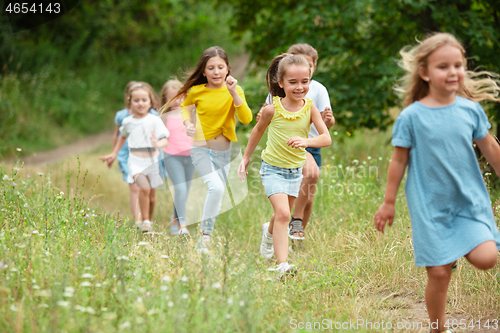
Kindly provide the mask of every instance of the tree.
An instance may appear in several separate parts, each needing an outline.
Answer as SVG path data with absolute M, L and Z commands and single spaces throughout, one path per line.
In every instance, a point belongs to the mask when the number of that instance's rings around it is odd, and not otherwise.
M 500 64 L 497 60 L 500 54 L 500 5 L 498 0 L 339 0 L 270 1 L 258 0 L 218 0 L 218 3 L 231 3 L 235 12 L 232 29 L 240 37 L 247 31 L 252 31 L 248 48 L 257 64 L 267 65 L 274 56 L 285 51 L 292 43 L 305 42 L 316 48 L 320 56 L 319 64 L 315 77 L 328 88 L 337 120 L 349 130 L 360 127 L 385 129 L 392 121 L 388 110 L 400 103 L 392 88 L 402 73 L 397 64 L 399 50 L 405 45 L 413 44 L 430 32 L 445 31 L 452 33 L 464 43 L 469 57 L 474 56 L 468 68 L 480 68 L 500 73 Z M 496 121 L 500 120 L 500 108 L 496 106 L 488 112 Z

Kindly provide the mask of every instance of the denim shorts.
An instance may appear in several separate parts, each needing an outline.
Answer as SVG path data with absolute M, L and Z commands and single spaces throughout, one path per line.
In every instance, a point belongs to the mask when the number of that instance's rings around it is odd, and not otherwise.
M 306 150 L 308 152 L 312 155 L 315 161 L 319 168 L 321 168 L 322 163 L 321 156 L 321 148 L 311 147 L 307 147 Z
M 303 167 L 290 169 L 273 166 L 263 161 L 262 162 L 260 173 L 264 188 L 268 197 L 274 194 L 283 193 L 294 197 L 298 197 L 301 183 L 303 178 L 302 171 Z

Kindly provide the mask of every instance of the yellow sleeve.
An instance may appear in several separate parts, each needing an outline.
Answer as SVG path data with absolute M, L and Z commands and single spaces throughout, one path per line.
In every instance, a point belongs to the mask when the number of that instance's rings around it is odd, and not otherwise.
M 251 110 L 247 104 L 243 89 L 239 86 L 237 86 L 237 91 L 242 100 L 243 101 L 241 105 L 235 107 L 236 112 L 237 116 L 238 119 L 241 123 L 246 124 L 250 123 L 253 117 Z
M 192 87 L 188 92 L 187 96 L 183 103 L 181 105 L 181 111 L 182 121 L 188 120 L 189 119 L 192 123 L 191 112 L 193 105 L 194 107 L 193 94 L 194 96 Z

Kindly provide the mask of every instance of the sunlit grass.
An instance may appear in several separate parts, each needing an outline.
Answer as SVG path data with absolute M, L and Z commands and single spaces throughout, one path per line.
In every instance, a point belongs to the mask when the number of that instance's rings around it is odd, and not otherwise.
M 261 188 L 257 169 L 250 170 L 249 196 L 238 206 L 220 215 L 217 221 L 210 256 L 201 256 L 194 250 L 198 223 L 189 227 L 195 237 L 186 239 L 171 238 L 168 234 L 168 222 L 172 207 L 169 191 L 159 191 L 155 219 L 156 235 L 144 236 L 131 228 L 128 186 L 123 181 L 116 165 L 110 171 L 96 157 L 110 150 L 108 145 L 43 169 L 2 166 L 0 170 L 0 332 L 82 332 L 261 332 L 292 331 L 292 322 L 321 322 L 325 319 L 340 323 L 359 320 L 375 322 L 426 321 L 428 317 L 414 317 L 413 306 L 422 302 L 426 279 L 425 270 L 414 266 L 409 214 L 402 189 L 397 200 L 398 215 L 392 228 L 383 235 L 374 230 L 372 218 L 383 197 L 387 167 L 392 149 L 384 144 L 391 134 L 366 132 L 352 137 L 340 132 L 332 137 L 345 137 L 343 142 L 323 150 L 324 168 L 312 218 L 305 241 L 294 245 L 289 260 L 299 268 L 298 276 L 279 284 L 275 275 L 266 270 L 274 264 L 259 257 L 260 227 L 272 215 L 272 208 Z M 488 272 L 479 272 L 462 259 L 450 285 L 447 311 L 467 319 L 494 318 L 500 311 L 500 270 L 498 265 Z M 253 162 L 260 162 L 256 152 Z

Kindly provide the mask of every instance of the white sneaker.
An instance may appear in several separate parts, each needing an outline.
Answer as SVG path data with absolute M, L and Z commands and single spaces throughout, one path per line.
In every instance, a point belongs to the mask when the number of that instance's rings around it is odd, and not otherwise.
M 283 262 L 273 268 L 269 268 L 268 271 L 274 271 L 278 273 L 279 273 L 278 281 L 279 281 L 283 282 L 285 277 L 287 276 L 292 277 L 297 273 L 297 268 L 296 270 L 295 265 L 288 264 L 287 262 Z
M 152 222 L 148 220 L 144 220 L 141 225 L 140 230 L 145 233 L 147 232 L 151 232 L 153 229 L 153 224 Z
M 271 259 L 274 254 L 273 240 L 273 236 L 269 233 L 268 229 L 270 222 L 269 222 L 262 224 L 262 239 L 260 249 L 260 253 L 264 259 Z
M 190 234 L 187 228 L 185 227 L 181 227 L 178 234 L 180 236 L 190 236 Z
M 210 247 L 211 238 L 210 235 L 202 235 L 198 241 L 196 251 L 201 254 L 208 254 Z

